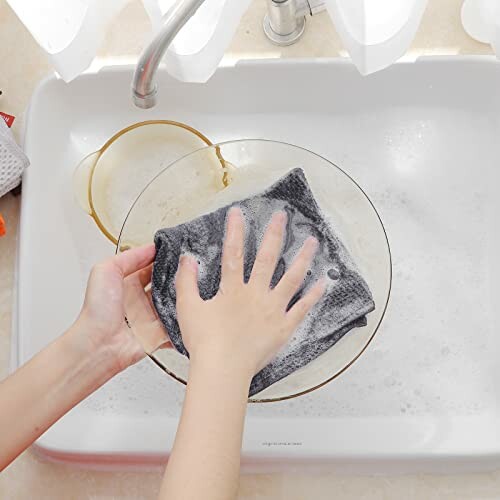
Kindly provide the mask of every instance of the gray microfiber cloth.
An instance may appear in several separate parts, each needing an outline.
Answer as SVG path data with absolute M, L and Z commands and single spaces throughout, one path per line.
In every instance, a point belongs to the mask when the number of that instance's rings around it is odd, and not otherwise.
M 357 269 L 346 249 L 322 213 L 310 189 L 302 169 L 296 167 L 261 194 L 237 202 L 178 226 L 159 230 L 155 236 L 156 254 L 152 278 L 152 298 L 160 319 L 164 325 L 174 346 L 180 353 L 189 356 L 184 346 L 176 315 L 175 277 L 180 255 L 187 252 L 199 261 L 199 288 L 201 297 L 205 300 L 212 298 L 218 292 L 221 270 L 221 258 L 227 210 L 235 204 L 241 208 L 246 220 L 244 276 L 246 282 L 249 278 L 260 240 L 273 212 L 284 209 L 288 216 L 286 235 L 281 257 L 271 282 L 272 287 L 280 280 L 307 236 L 312 235 L 319 240 L 319 249 L 303 284 L 289 304 L 289 308 L 300 299 L 309 286 L 322 276 L 327 276 L 327 289 L 323 297 L 311 312 L 285 348 L 280 351 L 274 360 L 254 376 L 250 387 L 249 396 L 254 395 L 312 361 L 331 347 L 353 328 L 366 325 L 366 315 L 374 310 L 375 305 L 369 288 Z

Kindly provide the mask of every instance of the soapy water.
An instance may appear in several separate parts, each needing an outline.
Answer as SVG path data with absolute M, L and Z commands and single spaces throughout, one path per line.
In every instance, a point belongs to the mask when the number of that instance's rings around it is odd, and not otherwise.
M 223 204 L 227 204 L 228 200 L 240 199 L 248 196 L 249 191 L 260 192 L 263 186 L 276 180 L 276 172 L 269 168 L 265 169 L 250 165 L 243 169 L 236 169 L 231 172 L 231 183 L 228 188 L 217 192 L 215 196 L 212 191 L 206 189 L 206 179 L 208 179 L 209 185 L 213 185 L 211 178 L 213 171 L 205 168 L 201 173 L 196 163 L 189 166 L 199 173 L 199 190 L 191 186 L 185 187 L 185 171 L 178 176 L 179 181 L 176 185 L 181 189 L 171 189 L 171 180 L 176 177 L 176 172 L 168 177 L 169 190 L 163 190 L 160 197 L 155 194 L 146 201 L 146 205 L 155 210 L 161 210 L 165 215 L 163 221 L 167 225 L 183 222 L 181 218 L 189 218 L 191 212 L 195 215 L 212 210 Z M 272 214 L 267 207 L 257 206 L 251 209 L 252 213 L 247 215 L 247 224 L 258 215 L 262 218 L 270 219 Z M 304 229 L 302 234 L 296 236 L 296 240 L 288 253 L 290 261 L 294 258 L 303 241 L 309 236 L 310 231 Z M 292 345 L 299 344 L 303 339 L 305 328 L 301 328 L 291 340 Z M 180 200 L 186 201 L 187 199 L 195 201 L 195 208 L 192 203 L 187 203 L 190 209 L 181 212 L 174 207 L 180 206 Z M 326 264 L 321 266 L 323 274 L 326 274 L 329 268 Z M 209 249 L 205 248 L 203 252 L 214 253 L 216 249 Z M 262 233 L 257 236 L 257 244 L 261 243 Z M 200 271 L 201 276 L 205 272 L 203 265 Z M 255 176 L 255 170 L 263 174 Z M 161 182 L 155 189 L 162 188 Z M 281 209 L 287 209 L 284 202 Z M 139 213 L 152 212 L 140 210 Z M 135 227 L 129 224 L 126 228 Z M 327 286 L 334 286 L 333 282 Z M 127 387 L 133 385 L 127 383 Z M 183 202 L 182 207 L 187 205 Z M 153 216 L 151 223 L 155 220 Z M 155 229 L 159 226 L 155 225 Z
M 276 173 L 269 169 L 264 169 L 254 166 L 248 166 L 244 169 L 232 172 L 231 183 L 228 188 L 218 192 L 216 196 L 209 192 L 202 191 L 190 195 L 191 200 L 197 196 L 197 207 L 200 212 L 208 212 L 235 199 L 245 198 L 252 190 L 257 193 L 262 191 L 262 186 L 276 180 Z M 247 205 L 244 209 L 244 216 L 248 226 L 258 217 L 261 221 L 269 221 L 274 210 L 278 209 L 289 210 L 288 204 L 284 201 L 280 206 L 269 207 L 257 199 L 253 204 Z M 294 259 L 298 251 L 307 237 L 314 233 L 314 228 L 299 224 L 293 235 L 288 231 L 288 238 L 294 240 L 287 242 L 288 249 L 286 257 L 288 264 Z M 316 262 L 316 270 L 322 275 L 326 275 L 329 270 L 335 278 L 328 280 L 327 284 L 329 288 L 336 286 L 335 279 L 337 270 L 331 268 L 330 264 L 326 261 L 322 264 Z M 304 336 L 307 329 L 307 324 L 311 321 L 306 319 L 306 324 L 298 330 L 291 340 L 291 347 L 299 344 L 304 341 Z M 172 225 L 182 221 L 178 219 L 179 213 L 174 207 L 167 216 L 168 223 Z M 203 251 L 206 260 L 207 253 L 210 259 L 218 258 L 219 248 L 204 247 Z M 339 252 L 345 261 L 352 262 L 341 243 Z M 264 232 L 257 232 L 255 245 L 259 247 Z M 202 278 L 206 271 L 203 264 L 204 259 L 200 259 L 200 277 Z M 160 199 L 163 206 L 164 197 L 151 196 L 151 202 Z M 256 177 L 255 172 L 264 172 L 270 180 L 264 179 L 266 175 Z M 175 192 L 174 197 L 184 196 L 182 192 Z M 331 216 L 325 217 L 331 225 Z M 338 226 L 334 225 L 336 232 L 342 232 L 337 230 Z M 148 199 L 145 204 L 151 206 Z M 309 280 L 315 277 L 308 276 Z M 183 217 L 188 218 L 183 212 Z M 200 209 L 201 205 L 205 208 Z M 279 354 L 283 355 L 285 351 Z
M 284 417 L 416 416 L 429 415 L 483 414 L 496 409 L 495 377 L 499 374 L 494 364 L 498 358 L 495 311 L 492 307 L 488 280 L 500 248 L 489 243 L 492 206 L 488 196 L 489 186 L 497 185 L 488 179 L 488 159 L 481 157 L 480 152 L 487 151 L 491 136 L 485 133 L 487 127 L 477 119 L 462 128 L 456 111 L 433 116 L 432 134 L 426 132 L 425 149 L 429 149 L 432 140 L 439 144 L 439 130 L 454 130 L 453 144 L 446 142 L 437 150 L 449 152 L 444 164 L 437 153 L 435 161 L 407 138 L 413 135 L 405 131 L 397 136 L 388 135 L 388 148 L 381 148 L 376 135 L 370 138 L 375 128 L 369 120 L 357 120 L 354 125 L 343 119 L 339 134 L 339 148 L 370 196 L 382 218 L 390 240 L 393 262 L 393 285 L 388 311 L 377 336 L 362 357 L 340 377 L 324 387 L 294 400 L 262 405 L 249 405 L 249 416 Z M 178 416 L 185 387 L 144 361 L 138 373 L 135 366 L 123 374 L 123 382 L 142 405 L 127 403 L 128 392 L 115 380 L 105 387 L 99 411 L 140 413 L 145 407 L 150 414 Z M 459 134 L 478 130 L 473 136 L 478 145 L 473 159 L 466 156 L 461 145 L 473 139 Z M 363 137 L 367 140 L 362 155 L 348 140 L 350 136 Z M 388 167 L 394 162 L 397 172 L 363 168 L 372 161 L 382 168 L 382 157 Z M 116 393 L 113 410 L 108 409 L 105 397 Z M 359 158 L 358 176 L 349 156 Z M 342 162 L 343 157 L 335 151 L 328 155 Z M 380 152 L 388 149 L 392 156 L 388 159 Z M 408 140 L 410 148 L 400 146 L 402 140 Z M 480 172 L 473 165 L 481 165 Z M 390 115 L 384 118 L 390 124 Z
M 445 228 L 435 228 L 436 234 L 427 234 L 430 214 L 413 204 L 410 191 L 393 193 L 388 189 L 377 194 L 374 201 L 383 214 L 391 238 L 394 267 L 392 297 L 381 331 L 370 348 L 347 372 L 330 384 L 293 402 L 276 403 L 272 414 L 286 416 L 340 416 L 433 415 L 476 414 L 490 411 L 496 406 L 495 367 L 491 366 L 491 350 L 498 352 L 497 342 L 493 337 L 496 325 L 489 301 L 489 274 L 487 198 L 476 191 L 469 192 L 453 215 L 462 224 L 462 234 L 437 234 Z M 264 407 L 250 406 L 249 416 L 269 415 Z M 431 206 L 437 190 L 432 189 L 425 204 Z
M 388 187 L 381 184 L 371 197 L 382 215 L 392 243 L 393 265 L 393 284 L 392 297 L 386 317 L 376 340 L 357 363 L 332 383 L 298 399 L 265 405 L 249 405 L 249 416 L 303 417 L 354 416 L 475 414 L 490 411 L 496 403 L 491 357 L 491 350 L 498 348 L 494 337 L 495 321 L 489 300 L 490 292 L 488 279 L 493 251 L 499 252 L 500 248 L 492 249 L 488 247 L 490 203 L 477 179 L 458 174 L 454 182 L 442 175 L 434 185 L 428 186 L 424 198 L 409 186 Z M 89 400 L 88 405 L 101 412 L 144 412 L 129 397 L 139 399 L 150 414 L 178 416 L 185 386 L 172 380 L 146 360 L 101 389 L 98 403 Z M 460 191 L 460 203 L 443 204 L 443 200 L 453 200 Z M 462 190 L 463 184 L 470 186 L 465 194 Z M 108 394 L 115 399 L 111 402 L 107 398 Z

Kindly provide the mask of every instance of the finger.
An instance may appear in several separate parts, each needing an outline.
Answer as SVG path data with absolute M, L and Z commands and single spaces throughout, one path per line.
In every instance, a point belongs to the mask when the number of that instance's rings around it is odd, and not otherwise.
M 152 309 L 156 312 L 156 310 L 153 303 L 152 296 L 152 290 L 150 289 L 148 290 L 146 290 L 146 296 L 150 304 Z
M 151 281 L 152 272 L 153 268 L 153 264 L 151 264 L 137 272 L 138 276 L 138 279 L 142 287 L 145 288 Z
M 166 340 L 161 344 L 159 345 L 158 350 L 161 349 L 173 349 L 174 347 L 170 340 Z
M 129 284 L 133 283 L 137 284 L 138 288 L 145 289 L 151 284 L 151 279 L 153 267 L 153 264 L 152 264 L 131 274 L 125 278 L 125 283 Z
M 123 306 L 127 321 L 146 352 L 165 341 L 165 332 L 160 326 L 158 316 L 148 293 L 144 287 L 150 280 L 152 265 L 135 272 L 123 280 L 124 290 Z
M 250 282 L 269 287 L 273 275 L 281 252 L 287 216 L 284 211 L 274 213 L 266 230 L 260 247 L 257 254 L 251 273 Z
M 321 279 L 311 287 L 305 295 L 298 301 L 294 305 L 286 314 L 287 320 L 291 328 L 294 330 L 299 326 L 316 303 L 321 299 L 325 292 L 326 288 L 326 279 Z
M 195 301 L 200 300 L 198 285 L 198 265 L 196 260 L 190 256 L 186 255 L 181 255 L 175 283 L 177 298 L 177 307 L 183 307 L 184 304 L 191 304 Z
M 147 354 L 151 354 L 159 349 L 170 348 L 171 344 L 165 329 L 159 319 L 156 321 L 133 326 L 134 335 L 135 334 L 144 350 Z
M 124 303 L 127 320 L 134 334 L 141 344 L 145 352 L 149 354 L 153 353 L 155 350 L 166 347 L 170 343 L 167 332 L 159 319 L 151 300 L 151 291 L 146 292 L 138 279 L 130 280 L 130 277 L 126 281 Z
M 153 321 L 157 319 L 156 311 L 150 298 L 150 291 L 146 292 L 138 276 L 139 272 L 135 273 L 125 280 L 124 293 L 124 309 L 129 321 L 133 322 L 139 319 L 142 321 Z
M 153 260 L 156 252 L 154 244 L 150 244 L 125 251 L 115 256 L 110 260 L 117 268 L 121 273 L 125 277 L 149 265 Z
M 308 237 L 290 267 L 285 273 L 275 288 L 275 292 L 281 295 L 287 303 L 293 296 L 304 282 L 304 279 L 313 259 L 318 247 L 318 243 L 317 239 L 313 237 Z
M 243 281 L 244 238 L 244 221 L 242 212 L 238 207 L 232 207 L 229 212 L 227 218 L 226 234 L 224 244 L 221 267 L 222 268 L 221 279 L 221 289 L 226 285 L 230 286 L 239 283 Z

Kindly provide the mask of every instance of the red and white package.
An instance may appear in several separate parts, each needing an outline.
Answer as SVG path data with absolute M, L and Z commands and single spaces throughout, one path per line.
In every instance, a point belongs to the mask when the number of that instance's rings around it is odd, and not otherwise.
M 9 128 L 11 127 L 15 119 L 15 117 L 6 113 L 0 111 L 0 117 L 2 117 L 6 123 Z

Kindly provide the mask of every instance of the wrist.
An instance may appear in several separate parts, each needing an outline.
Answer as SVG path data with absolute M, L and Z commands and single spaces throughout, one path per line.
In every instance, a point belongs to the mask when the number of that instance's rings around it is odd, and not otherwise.
M 89 383 L 101 385 L 118 373 L 120 369 L 117 362 L 117 357 L 107 345 L 95 345 L 92 340 L 86 323 L 80 316 L 69 329 L 61 338 L 61 345 L 65 352 L 68 358 L 74 360 L 74 366 L 84 374 L 84 377 Z
M 40 414 L 40 419 L 51 423 L 55 421 L 62 415 L 101 386 L 115 374 L 113 370 L 109 355 L 102 351 L 91 350 L 78 323 L 75 323 L 72 327 L 33 358 L 26 366 L 34 366 L 33 371 L 39 372 L 40 376 L 30 382 L 30 390 L 39 394 L 43 394 L 44 398 L 39 398 L 39 406 L 36 411 Z
M 248 390 L 254 373 L 252 366 L 247 362 L 238 359 L 234 356 L 229 355 L 225 356 L 221 355 L 213 355 L 211 352 L 211 355 L 201 356 L 203 355 L 194 355 L 190 356 L 190 363 L 189 374 L 191 379 L 193 374 L 218 380 L 222 383 L 229 381 L 237 381 Z

